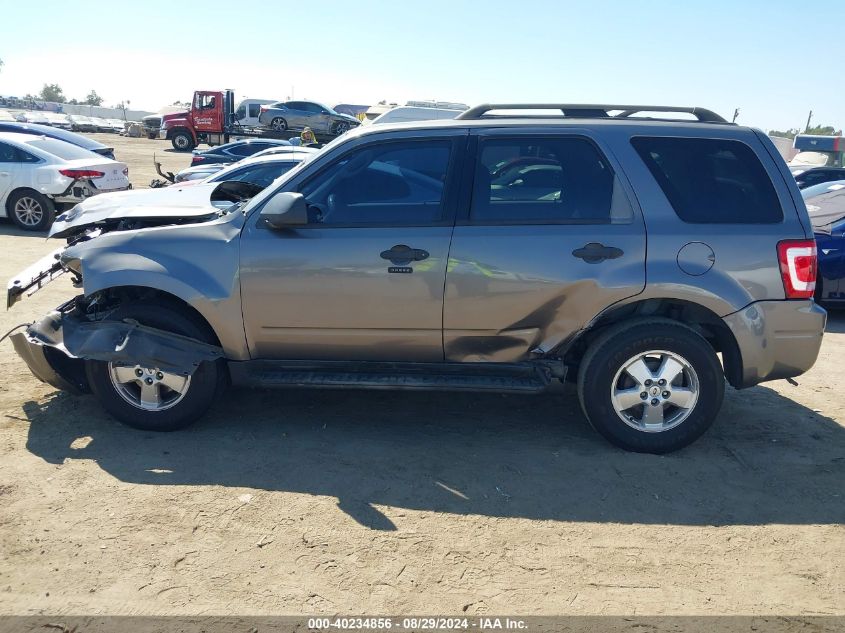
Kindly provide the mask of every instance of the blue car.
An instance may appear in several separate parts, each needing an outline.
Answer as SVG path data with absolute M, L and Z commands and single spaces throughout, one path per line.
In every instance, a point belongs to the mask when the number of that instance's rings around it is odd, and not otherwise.
M 270 148 L 280 146 L 291 146 L 290 141 L 278 139 L 263 139 L 244 139 L 217 146 L 207 150 L 193 150 L 191 166 L 216 164 L 221 163 L 233 163 Z
M 845 306 L 845 179 L 816 185 L 802 191 L 814 231 L 818 252 L 819 269 L 816 288 L 816 301 L 823 304 Z
M 101 155 L 112 160 L 116 159 L 112 148 L 87 137 L 76 133 L 47 125 L 21 123 L 0 121 L 0 132 L 10 132 L 45 136 L 63 141 Z

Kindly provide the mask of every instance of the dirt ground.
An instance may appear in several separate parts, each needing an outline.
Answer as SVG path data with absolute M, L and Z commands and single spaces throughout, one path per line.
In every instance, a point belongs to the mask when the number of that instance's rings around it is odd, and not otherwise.
M 629 454 L 613 448 L 590 429 L 569 389 L 541 397 L 326 391 L 242 391 L 229 394 L 201 424 L 180 433 L 158 434 L 134 431 L 108 418 L 92 398 L 62 394 L 32 378 L 7 341 L 0 344 L 0 613 L 11 614 L 410 614 L 845 614 L 845 395 L 845 313 L 832 314 L 818 364 L 794 386 L 782 381 L 740 392 L 729 390 L 721 417 L 708 434 L 687 450 L 663 457 Z M 171 170 L 188 164 L 187 156 L 168 151 L 166 142 L 99 135 L 115 145 L 118 159 L 129 162 L 134 186 L 146 186 L 153 177 L 153 150 Z M 0 223 L 0 278 L 6 279 L 58 245 Z M 65 277 L 0 316 L 0 332 L 41 315 L 75 292 Z

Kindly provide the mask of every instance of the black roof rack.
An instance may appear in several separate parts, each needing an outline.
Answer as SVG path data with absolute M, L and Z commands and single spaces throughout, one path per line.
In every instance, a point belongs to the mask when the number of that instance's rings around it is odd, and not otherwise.
M 458 115 L 455 119 L 480 119 L 492 110 L 560 110 L 563 116 L 571 118 L 629 118 L 638 113 L 649 112 L 685 113 L 694 115 L 699 122 L 718 123 L 728 123 L 723 117 L 708 109 L 697 107 L 681 107 L 637 105 L 591 104 L 534 103 L 526 104 L 498 104 L 482 104 L 471 108 Z M 617 114 L 609 114 L 619 110 Z

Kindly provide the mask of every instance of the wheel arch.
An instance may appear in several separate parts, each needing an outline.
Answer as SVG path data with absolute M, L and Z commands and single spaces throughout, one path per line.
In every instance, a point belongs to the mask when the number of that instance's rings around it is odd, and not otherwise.
M 31 192 L 45 197 L 52 201 L 51 195 L 40 191 L 34 187 L 28 186 L 20 186 L 8 191 L 6 195 L 5 203 L 3 204 L 3 208 L 8 214 L 10 211 L 9 206 L 10 202 L 14 195 L 23 192 Z
M 176 126 L 167 130 L 166 135 L 166 140 L 171 140 L 177 134 L 181 132 L 185 132 L 193 139 L 195 146 L 197 143 L 197 137 L 193 130 L 189 127 L 185 126 Z
M 740 348 L 735 336 L 723 319 L 715 312 L 707 307 L 689 300 L 665 297 L 667 298 L 647 298 L 611 307 L 600 314 L 569 344 L 563 356 L 565 363 L 570 369 L 568 375 L 573 377 L 577 375 L 580 362 L 590 345 L 610 327 L 625 322 L 633 323 L 649 318 L 660 317 L 686 325 L 703 337 L 717 353 L 721 353 L 725 376 L 732 386 L 738 387 L 742 384 L 743 364 Z
M 123 285 L 110 287 L 99 291 L 122 303 L 127 303 L 135 301 L 156 302 L 167 304 L 183 312 L 204 329 L 210 337 L 210 341 L 220 346 L 220 340 L 215 329 L 203 313 L 184 298 L 172 292 L 149 286 L 133 285 Z

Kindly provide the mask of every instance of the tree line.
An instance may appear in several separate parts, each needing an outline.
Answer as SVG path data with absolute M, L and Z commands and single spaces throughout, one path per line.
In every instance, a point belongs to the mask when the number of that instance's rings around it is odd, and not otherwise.
M 37 99 L 50 102 L 63 103 L 67 103 L 73 105 L 86 105 L 101 106 L 104 100 L 95 90 L 91 90 L 87 96 L 82 100 L 78 100 L 75 98 L 67 99 L 63 92 L 63 89 L 57 84 L 47 84 L 45 83 L 38 95 L 26 94 L 25 99 Z
M 797 134 L 805 134 L 831 136 L 842 136 L 842 130 L 836 130 L 833 126 L 825 125 L 817 125 L 815 126 L 807 127 L 803 132 L 796 128 L 792 128 L 785 131 L 770 130 L 768 135 L 773 136 L 794 139 Z

